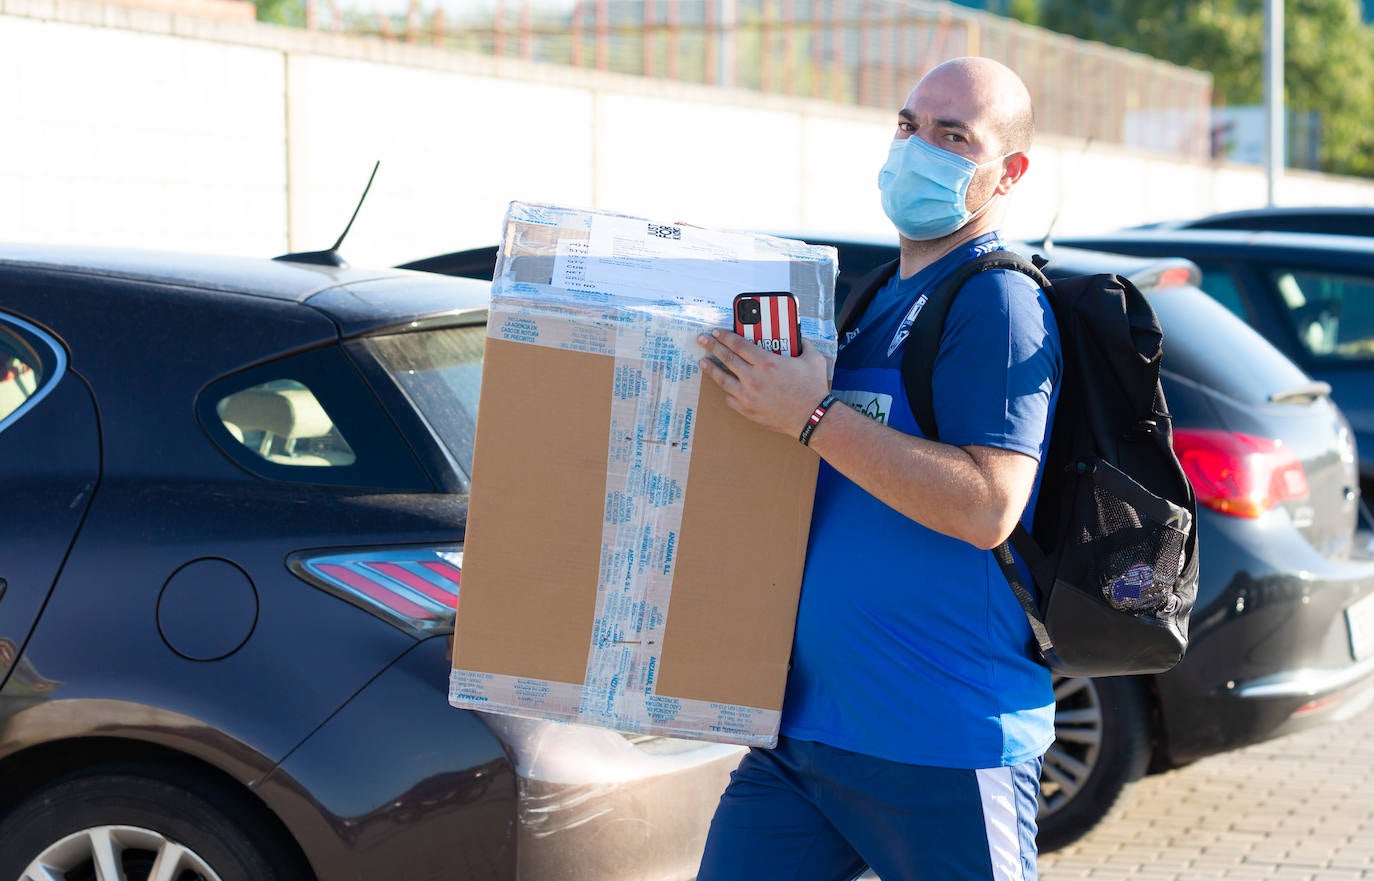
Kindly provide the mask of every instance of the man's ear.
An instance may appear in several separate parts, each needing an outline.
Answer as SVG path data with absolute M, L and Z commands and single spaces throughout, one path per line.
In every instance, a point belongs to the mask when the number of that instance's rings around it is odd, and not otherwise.
M 1003 195 L 1008 194 L 1029 168 L 1029 156 L 1024 152 L 1016 152 L 1007 157 L 1003 166 L 1003 174 L 998 185 L 997 192 Z

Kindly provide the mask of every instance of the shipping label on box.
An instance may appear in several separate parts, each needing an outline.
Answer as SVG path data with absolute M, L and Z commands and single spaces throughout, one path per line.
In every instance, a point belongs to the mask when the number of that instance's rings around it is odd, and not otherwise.
M 733 296 L 744 291 L 790 290 L 799 300 L 804 338 L 833 361 L 835 250 L 783 239 L 713 231 L 610 214 L 513 203 L 508 214 L 489 319 L 465 552 L 463 607 L 457 626 L 449 702 L 460 707 L 607 726 L 617 730 L 767 745 L 776 739 L 817 466 L 816 457 L 792 439 L 763 430 L 729 410 L 719 389 L 700 375 L 698 333 L 730 325 Z

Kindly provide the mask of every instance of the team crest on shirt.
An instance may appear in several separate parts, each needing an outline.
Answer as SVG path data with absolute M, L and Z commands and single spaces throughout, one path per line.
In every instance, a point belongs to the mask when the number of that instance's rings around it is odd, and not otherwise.
M 914 303 L 900 324 L 889 345 L 887 352 L 889 358 L 895 353 L 897 349 L 909 336 L 910 330 L 921 310 L 928 300 L 928 294 L 923 293 Z M 995 239 L 974 247 L 969 250 L 966 260 L 971 260 L 989 253 L 1000 250 L 1005 247 L 1000 240 Z
M 910 330 L 921 310 L 929 298 L 927 294 L 922 294 L 913 304 L 899 326 L 887 350 L 887 356 L 891 357 L 902 343 L 909 336 Z
M 892 395 L 861 390 L 833 391 L 836 398 L 862 414 L 884 425 L 888 425 L 892 402 Z

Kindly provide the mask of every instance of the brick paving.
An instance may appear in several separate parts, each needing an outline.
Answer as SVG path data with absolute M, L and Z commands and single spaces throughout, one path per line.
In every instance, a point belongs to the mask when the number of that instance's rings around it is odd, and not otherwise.
M 1040 881 L 1114 881 L 1374 881 L 1374 707 L 1351 719 L 1200 761 L 1188 767 L 1139 781 L 1125 794 L 1113 815 L 1077 844 L 1040 858 Z

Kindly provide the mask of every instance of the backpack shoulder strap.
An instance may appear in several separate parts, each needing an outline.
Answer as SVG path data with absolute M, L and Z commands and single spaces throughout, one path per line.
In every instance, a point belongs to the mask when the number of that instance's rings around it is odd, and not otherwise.
M 933 407 L 932 381 L 934 366 L 949 309 L 955 297 L 969 279 L 980 272 L 997 269 L 1022 272 L 1048 293 L 1051 284 L 1041 270 L 1046 261 L 1037 256 L 1033 262 L 1014 252 L 1003 250 L 988 253 L 967 262 L 959 267 L 929 294 L 905 346 L 902 371 L 910 406 L 918 424 L 927 438 L 938 440 L 938 430 Z M 1034 652 L 1041 662 L 1053 666 L 1057 658 L 1054 644 L 1045 627 L 1035 596 L 1023 581 L 1011 551 L 1013 546 L 1033 570 L 1046 556 L 1024 525 L 1018 522 L 1010 538 L 993 549 L 993 554 L 1027 619 L 1035 644 Z
M 894 260 L 878 266 L 856 284 L 842 303 L 835 319 L 836 330 L 841 339 L 846 331 L 856 324 L 877 293 L 896 273 L 900 260 Z
M 980 272 L 997 269 L 1017 271 L 1027 275 L 1043 288 L 1048 289 L 1050 283 L 1035 263 L 1012 251 L 998 250 L 972 259 L 959 266 L 930 293 L 920 311 L 905 345 L 902 366 L 902 374 L 910 407 L 923 434 L 931 440 L 938 440 L 938 429 L 933 408 L 932 376 L 947 315 L 955 297 L 969 279 Z

